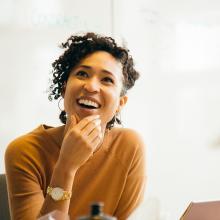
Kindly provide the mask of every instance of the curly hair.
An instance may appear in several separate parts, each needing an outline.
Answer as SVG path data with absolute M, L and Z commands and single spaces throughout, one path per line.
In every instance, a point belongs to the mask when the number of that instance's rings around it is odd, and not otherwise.
M 113 38 L 96 34 L 92 32 L 90 32 L 83 35 L 73 35 L 68 38 L 66 42 L 61 44 L 61 48 L 65 50 L 63 54 L 56 60 L 52 64 L 53 69 L 52 74 L 53 76 L 49 90 L 50 92 L 48 98 L 51 102 L 53 99 L 57 100 L 60 96 L 61 98 L 64 85 L 67 81 L 70 73 L 73 68 L 83 59 L 87 56 L 97 51 L 104 51 L 109 53 L 117 60 L 122 64 L 123 81 L 123 85 L 121 93 L 121 96 L 125 95 L 129 89 L 133 87 L 136 81 L 139 77 L 139 73 L 134 69 L 134 64 L 133 59 L 129 53 L 128 49 L 124 47 L 118 46 Z M 121 124 L 120 119 L 115 115 L 107 124 L 106 128 L 111 129 L 115 123 Z M 62 123 L 66 124 L 67 117 L 65 111 L 62 111 L 59 117 Z

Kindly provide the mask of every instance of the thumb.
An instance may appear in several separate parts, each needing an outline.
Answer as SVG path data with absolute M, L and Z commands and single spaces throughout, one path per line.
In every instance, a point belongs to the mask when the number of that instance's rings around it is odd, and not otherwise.
M 76 114 L 72 114 L 70 117 L 70 122 L 72 126 L 76 125 L 76 123 L 77 125 L 80 120 L 79 116 Z
M 76 125 L 77 123 L 77 119 L 75 115 L 73 113 L 70 117 L 70 122 L 72 126 Z
M 69 116 L 67 119 L 66 126 L 68 128 L 73 126 L 77 124 L 78 122 L 77 116 L 74 114 L 70 115 Z

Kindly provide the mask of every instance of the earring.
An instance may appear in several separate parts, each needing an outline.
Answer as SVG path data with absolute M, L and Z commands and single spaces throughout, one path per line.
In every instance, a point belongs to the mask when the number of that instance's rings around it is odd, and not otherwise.
M 61 112 L 59 116 L 59 118 L 63 124 L 66 124 L 67 119 L 67 115 L 65 111 L 66 110 L 64 110 L 60 107 L 60 103 L 62 99 L 63 101 L 63 98 L 60 98 L 58 102 L 58 108 L 59 108 Z
M 117 115 L 114 115 L 113 118 L 113 124 L 117 123 Z
M 117 111 L 119 112 L 116 112 L 116 117 L 120 122 L 121 125 L 121 111 Z
M 63 98 L 61 97 L 58 102 L 58 107 L 61 112 L 63 111 L 63 108 L 60 107 L 60 102 L 63 101 Z
M 121 112 L 119 111 L 117 111 L 115 117 L 116 120 L 115 121 L 117 124 L 123 127 L 123 125 L 121 119 Z

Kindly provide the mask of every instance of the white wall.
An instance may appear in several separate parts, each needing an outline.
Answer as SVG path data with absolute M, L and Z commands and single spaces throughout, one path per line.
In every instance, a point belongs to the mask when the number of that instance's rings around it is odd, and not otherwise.
M 219 164 L 220 148 L 220 77 L 219 73 L 220 67 L 220 2 L 216 0 L 167 1 L 143 0 L 130 1 L 126 0 L 95 0 L 91 1 L 81 0 L 68 1 L 50 0 L 26 1 L 0 0 L 0 59 L 1 73 L 0 87 L 1 99 L 0 110 L 1 120 L 0 127 L 1 133 L 0 146 L 0 173 L 4 172 L 4 166 L 3 157 L 6 146 L 15 137 L 33 129 L 41 123 L 49 124 L 54 126 L 59 124 L 58 116 L 59 112 L 56 102 L 48 102 L 47 97 L 48 80 L 52 62 L 61 52 L 57 45 L 66 39 L 71 33 L 90 30 L 108 34 L 113 34 L 117 39 L 124 38 L 135 57 L 137 66 L 141 73 L 141 77 L 134 89 L 129 93 L 129 102 L 122 115 L 125 126 L 132 127 L 138 130 L 143 136 L 147 145 L 148 171 L 148 179 L 146 200 L 140 214 L 150 220 L 173 220 L 178 219 L 190 201 L 213 200 L 220 198 L 220 175 L 217 168 Z
M 192 201 L 219 200 L 220 196 L 219 186 L 220 182 L 220 175 L 218 171 L 220 154 L 220 73 L 220 2 L 212 0 L 197 1 L 199 0 L 182 1 L 168 0 L 128 1 L 122 0 L 120 4 L 125 9 L 120 16 L 121 20 L 116 29 L 119 35 L 124 36 L 136 57 L 137 64 L 141 72 L 142 76 L 136 87 L 130 94 L 130 101 L 123 115 L 127 126 L 136 128 L 142 133 L 148 146 L 148 173 L 147 197 L 146 207 L 150 204 L 155 211 L 151 216 L 152 219 L 174 220 L 179 218 L 188 204 Z

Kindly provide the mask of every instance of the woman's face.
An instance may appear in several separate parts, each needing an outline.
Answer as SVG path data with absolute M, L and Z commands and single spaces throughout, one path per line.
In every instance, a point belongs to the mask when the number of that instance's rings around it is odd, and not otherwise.
M 89 55 L 80 61 L 80 62 L 71 72 L 67 81 L 64 88 L 64 105 L 67 115 L 75 114 L 78 119 L 80 120 L 85 117 L 91 115 L 100 115 L 102 123 L 102 127 L 105 127 L 106 125 L 127 101 L 127 97 L 125 96 L 119 97 L 122 89 L 122 79 L 123 81 L 122 67 L 121 63 L 115 59 L 112 55 L 107 52 L 103 51 L 98 51 Z

